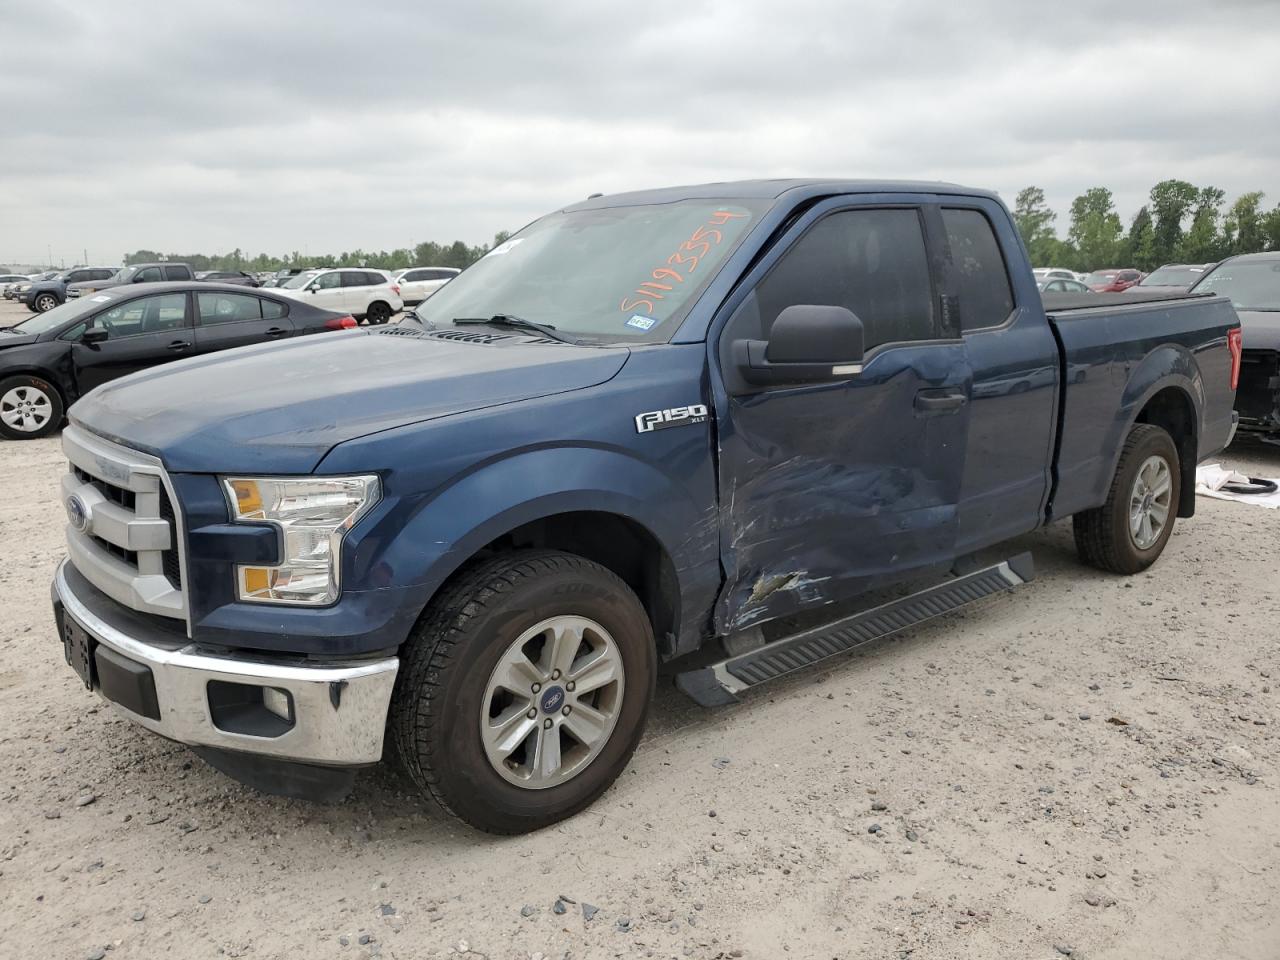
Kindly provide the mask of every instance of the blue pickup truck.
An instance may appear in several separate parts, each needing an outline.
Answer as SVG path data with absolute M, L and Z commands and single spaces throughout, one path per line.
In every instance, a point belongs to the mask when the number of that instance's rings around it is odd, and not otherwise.
M 452 281 L 401 324 L 191 358 L 99 387 L 73 406 L 64 436 L 68 558 L 56 571 L 52 598 L 65 655 L 81 679 L 147 729 L 192 747 L 214 766 L 262 789 L 318 799 L 342 794 L 360 767 L 394 757 L 424 794 L 475 827 L 504 834 L 536 829 L 583 809 L 619 775 L 639 742 L 661 663 L 683 691 L 706 706 L 1031 578 L 1030 558 L 991 549 L 1009 539 L 1071 516 L 1082 561 L 1122 575 L 1147 569 L 1167 545 L 1176 518 L 1192 516 L 1194 466 L 1230 442 L 1241 332 L 1230 301 L 1218 296 L 1071 296 L 1043 303 L 1010 215 L 994 194 L 936 183 L 782 180 L 703 185 L 592 198 L 534 221 Z

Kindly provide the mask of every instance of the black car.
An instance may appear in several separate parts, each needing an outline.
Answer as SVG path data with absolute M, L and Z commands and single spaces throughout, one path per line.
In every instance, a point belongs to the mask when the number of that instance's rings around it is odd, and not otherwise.
M 68 289 L 71 285 L 91 281 L 104 281 L 116 274 L 119 268 L 113 267 L 76 267 L 57 273 L 52 277 L 33 282 L 30 287 L 20 293 L 19 297 L 32 311 L 42 313 L 52 309 L 61 304 L 68 298 Z
M 205 271 L 196 273 L 196 278 L 202 281 L 218 282 L 257 288 L 261 285 L 255 276 L 243 271 Z
M 60 427 L 67 407 L 94 387 L 130 373 L 181 358 L 298 335 L 356 327 L 354 318 L 275 294 L 222 284 L 193 281 L 122 287 L 76 299 L 11 327 L 0 327 L 0 436 L 11 439 L 30 439 L 48 435 Z

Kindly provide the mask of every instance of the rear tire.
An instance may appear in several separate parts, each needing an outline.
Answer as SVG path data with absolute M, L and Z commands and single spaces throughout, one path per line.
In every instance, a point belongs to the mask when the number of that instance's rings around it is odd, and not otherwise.
M 1180 494 L 1180 457 L 1172 437 L 1162 427 L 1139 423 L 1131 429 L 1123 447 L 1106 501 L 1101 507 L 1076 514 L 1073 518 L 1074 539 L 1080 559 L 1091 566 L 1118 574 L 1132 575 L 1149 568 L 1162 553 L 1172 533 L 1177 513 Z
M 58 389 L 43 378 L 25 374 L 6 378 L 0 381 L 0 436 L 13 440 L 36 439 L 50 435 L 60 427 L 64 413 L 64 404 Z
M 379 325 L 386 324 L 390 318 L 391 314 L 391 310 L 388 304 L 384 302 L 379 301 L 370 304 L 366 316 L 368 324 L 373 325 Z
M 648 617 L 632 591 L 614 573 L 581 557 L 554 551 L 522 551 L 479 562 L 463 572 L 432 601 L 404 648 L 389 720 L 390 740 L 412 782 L 453 816 L 489 833 L 517 834 L 545 827 L 577 813 L 598 798 L 625 768 L 640 739 L 656 680 L 656 650 Z M 543 773 L 537 756 L 544 748 L 554 760 Z M 562 622 L 585 626 L 559 632 L 544 625 Z M 602 684 L 597 662 L 607 660 L 610 679 Z M 511 675 L 519 679 L 508 685 L 500 680 Z M 600 733 L 578 738 L 583 729 Z

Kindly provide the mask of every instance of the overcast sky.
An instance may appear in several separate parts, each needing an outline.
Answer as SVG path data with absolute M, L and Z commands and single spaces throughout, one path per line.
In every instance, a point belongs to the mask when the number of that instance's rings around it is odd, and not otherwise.
M 0 48 L 0 261 L 57 259 L 114 262 L 136 248 L 189 252 L 389 249 L 431 239 L 479 242 L 592 192 L 761 176 L 820 175 L 942 179 L 998 189 L 1008 201 L 1025 184 L 1043 185 L 1064 229 L 1069 200 L 1089 185 L 1110 186 L 1126 223 L 1156 180 L 1175 176 L 1228 191 L 1266 190 L 1268 208 L 1280 198 L 1280 0 L 1043 3 L 1024 0 L 807 0 L 620 5 L 598 0 L 339 3 L 322 0 L 214 4 L 5 0 Z

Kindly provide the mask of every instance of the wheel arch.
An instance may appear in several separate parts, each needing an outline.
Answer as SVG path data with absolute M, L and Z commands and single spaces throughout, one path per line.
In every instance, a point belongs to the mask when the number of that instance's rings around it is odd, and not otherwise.
M 1192 517 L 1195 511 L 1195 475 L 1198 458 L 1200 423 L 1197 407 L 1190 392 L 1181 384 L 1168 384 L 1155 390 L 1144 403 L 1130 425 L 1141 423 L 1159 426 L 1170 434 L 1179 454 L 1180 489 L 1177 516 L 1181 518 Z

